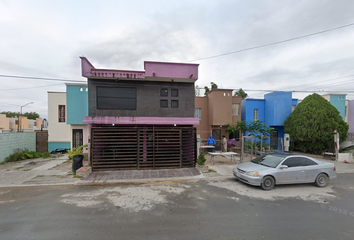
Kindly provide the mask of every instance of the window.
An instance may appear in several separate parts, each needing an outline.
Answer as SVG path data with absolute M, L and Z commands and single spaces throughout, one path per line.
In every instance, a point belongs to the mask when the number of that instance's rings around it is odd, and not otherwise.
M 18 125 L 18 120 L 15 120 L 15 124 Z
M 178 97 L 178 89 L 172 89 L 171 92 L 171 96 L 174 97 Z
M 305 166 L 318 165 L 318 164 L 311 160 L 307 158 L 302 158 L 302 165 Z
M 232 105 L 232 115 L 239 115 L 239 110 L 240 104 L 234 103 Z
M 168 106 L 168 100 L 160 100 L 160 107 L 163 108 L 167 108 Z
M 195 113 L 195 117 L 198 118 L 199 118 L 199 123 L 201 123 L 201 108 L 196 108 L 195 111 L 196 109 Z
M 38 125 L 37 124 L 35 120 L 34 122 L 34 126 Z
M 161 89 L 160 92 L 160 96 L 168 96 L 168 89 Z
M 61 122 L 65 122 L 65 105 L 59 105 L 58 108 L 58 121 Z
M 286 160 L 281 164 L 284 165 L 285 165 L 289 167 L 289 168 L 291 167 L 295 167 L 302 166 L 301 158 L 297 157 L 293 157 L 291 158 L 290 158 Z
M 97 87 L 97 109 L 112 110 L 136 110 L 136 88 L 114 87 Z
M 295 110 L 296 106 L 297 105 L 292 105 L 292 109 L 291 112 L 293 112 Z
M 254 120 L 258 120 L 258 109 L 254 109 L 254 114 L 253 118 Z
M 174 108 L 178 108 L 178 100 L 171 100 L 171 107 Z

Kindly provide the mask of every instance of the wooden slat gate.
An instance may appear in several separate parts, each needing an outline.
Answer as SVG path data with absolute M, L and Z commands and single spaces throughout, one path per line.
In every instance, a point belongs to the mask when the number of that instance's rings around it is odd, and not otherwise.
M 36 152 L 43 153 L 48 152 L 48 132 L 36 132 Z
M 91 139 L 91 151 L 92 167 L 93 171 L 136 169 L 182 168 L 183 167 L 194 167 L 196 160 L 196 132 L 195 128 L 184 128 L 140 127 L 133 128 L 123 127 L 103 127 L 101 128 L 92 128 Z

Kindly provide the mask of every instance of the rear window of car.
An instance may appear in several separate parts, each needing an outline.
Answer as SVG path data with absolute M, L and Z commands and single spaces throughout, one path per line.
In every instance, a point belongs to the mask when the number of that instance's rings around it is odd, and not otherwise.
M 303 157 L 302 160 L 302 164 L 303 166 L 307 166 L 318 165 L 317 163 L 310 159 L 306 158 Z

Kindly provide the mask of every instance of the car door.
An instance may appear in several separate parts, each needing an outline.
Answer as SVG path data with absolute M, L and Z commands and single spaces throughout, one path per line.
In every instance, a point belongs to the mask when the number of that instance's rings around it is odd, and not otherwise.
M 306 157 L 302 157 L 302 164 L 304 168 L 306 176 L 306 182 L 314 182 L 317 176 L 320 172 L 320 169 L 318 168 L 318 164 L 312 160 Z
M 282 168 L 278 165 L 278 172 L 276 181 L 280 184 L 287 184 L 305 182 L 306 180 L 306 175 L 304 167 L 302 166 L 302 162 L 301 157 L 289 157 L 280 164 L 288 166 L 288 168 Z

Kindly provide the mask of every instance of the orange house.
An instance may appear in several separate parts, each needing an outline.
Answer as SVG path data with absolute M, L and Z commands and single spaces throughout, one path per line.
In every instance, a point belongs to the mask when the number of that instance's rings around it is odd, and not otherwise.
M 237 121 L 241 121 L 241 104 L 242 98 L 232 96 L 232 89 L 214 89 L 209 91 L 207 97 L 196 97 L 195 100 L 196 115 L 199 119 L 200 124 L 197 127 L 197 134 L 199 134 L 201 138 L 203 143 L 206 142 L 210 135 L 214 135 L 213 136 L 216 142 L 216 149 L 219 150 L 220 148 L 220 142 L 224 134 L 227 139 L 234 138 L 239 139 L 239 136 L 231 136 L 226 132 L 226 128 L 222 125 L 229 123 L 234 125 Z

